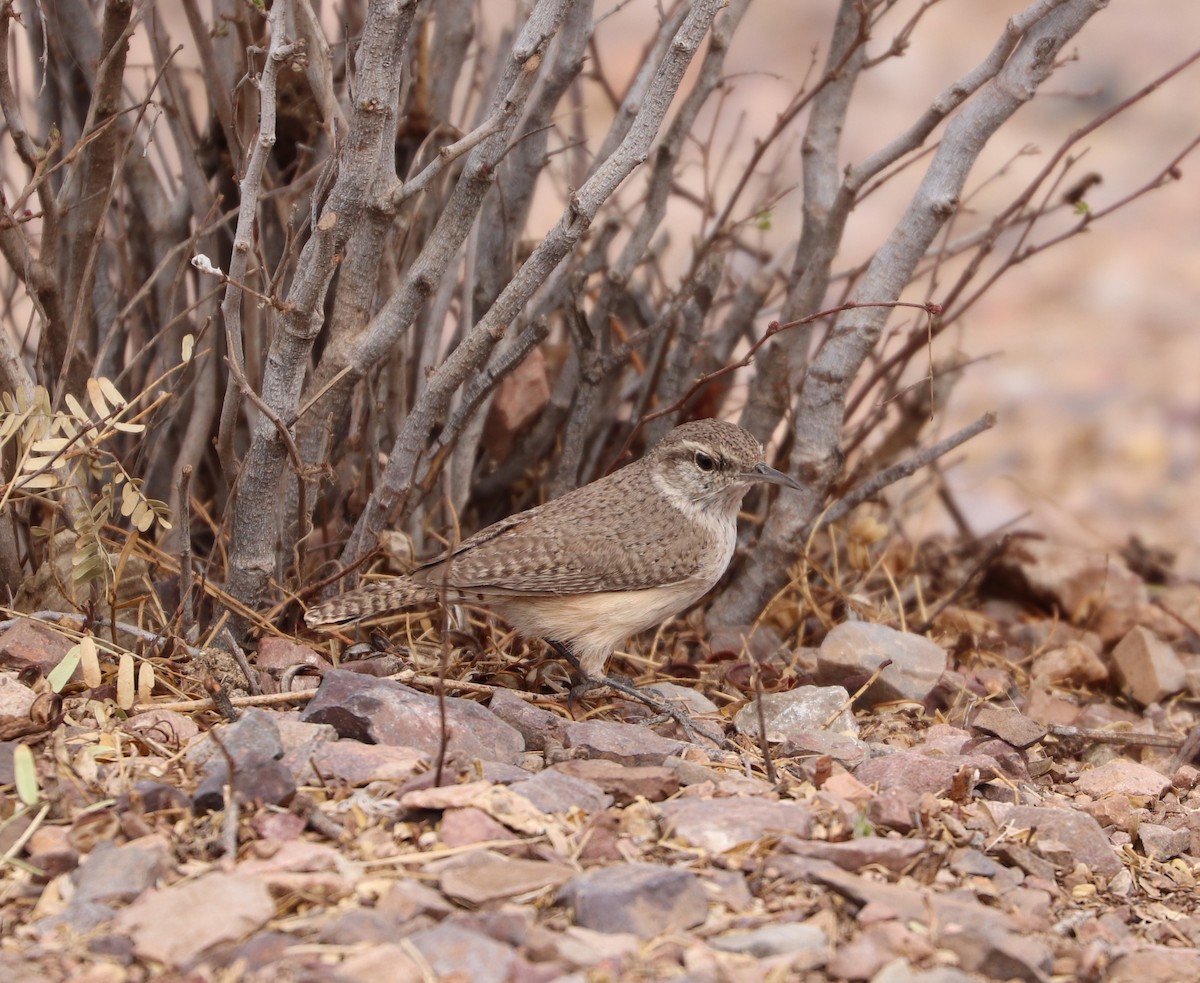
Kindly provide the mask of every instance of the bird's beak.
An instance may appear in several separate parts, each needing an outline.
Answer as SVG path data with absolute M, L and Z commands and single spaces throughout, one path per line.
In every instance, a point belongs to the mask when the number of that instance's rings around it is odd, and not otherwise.
M 764 462 L 760 462 L 747 472 L 741 473 L 740 477 L 747 480 L 771 483 L 799 490 L 803 487 L 795 480 L 789 476 L 771 467 Z

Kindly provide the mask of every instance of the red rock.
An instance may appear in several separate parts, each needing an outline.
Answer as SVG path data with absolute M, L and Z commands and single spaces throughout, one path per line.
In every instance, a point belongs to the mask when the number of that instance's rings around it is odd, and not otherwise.
M 1191 843 L 1191 832 L 1186 829 L 1173 829 L 1159 824 L 1142 822 L 1138 828 L 1138 837 L 1147 858 L 1161 862 L 1169 860 L 1189 850 Z
M 0 678 L 0 723 L 11 721 L 28 721 L 30 717 L 30 711 L 36 699 L 34 691 L 7 674 L 2 674 Z
M 20 671 L 30 666 L 36 667 L 44 677 L 59 664 L 74 644 L 72 640 L 46 626 L 23 619 L 0 633 L 0 666 Z M 71 678 L 75 682 L 82 678 L 81 670 L 77 667 Z
M 881 790 L 867 805 L 867 816 L 874 826 L 903 833 L 910 832 L 920 827 L 920 808 L 922 793 L 917 790 L 903 786 L 894 786 Z
M 1185 949 L 1161 946 L 1143 948 L 1117 956 L 1110 965 L 1104 977 L 1106 983 L 1178 983 L 1200 979 L 1200 951 L 1193 948 Z

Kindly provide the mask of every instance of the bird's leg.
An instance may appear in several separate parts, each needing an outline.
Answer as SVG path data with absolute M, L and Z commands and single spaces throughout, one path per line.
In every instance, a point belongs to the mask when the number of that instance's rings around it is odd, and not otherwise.
M 720 746 L 727 743 L 726 737 L 700 725 L 689 716 L 683 708 L 667 700 L 652 696 L 635 687 L 631 682 L 612 674 L 606 674 L 597 678 L 590 677 L 584 670 L 577 657 L 558 641 L 547 640 L 549 645 L 579 673 L 583 681 L 572 689 L 568 697 L 569 707 L 577 693 L 600 686 L 606 686 L 613 690 L 644 704 L 664 718 L 669 718 L 678 723 L 690 740 L 695 741 L 697 733 Z

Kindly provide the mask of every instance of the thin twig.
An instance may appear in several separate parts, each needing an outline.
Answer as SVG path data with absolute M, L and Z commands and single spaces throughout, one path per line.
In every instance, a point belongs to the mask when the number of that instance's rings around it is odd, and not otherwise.
M 996 413 L 988 412 L 973 423 L 945 439 L 914 455 L 905 461 L 884 470 L 858 485 L 839 500 L 836 504 L 814 519 L 804 533 L 804 538 L 819 525 L 826 525 L 836 522 L 864 501 L 879 493 L 882 489 L 913 474 L 980 433 L 994 426 L 996 422 Z

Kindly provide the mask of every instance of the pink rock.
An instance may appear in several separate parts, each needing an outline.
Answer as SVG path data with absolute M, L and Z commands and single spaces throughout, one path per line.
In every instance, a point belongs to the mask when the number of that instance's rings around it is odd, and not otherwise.
M 1078 790 L 1098 799 L 1114 794 L 1157 799 L 1171 786 L 1170 778 L 1147 766 L 1125 759 L 1117 758 L 1095 768 L 1082 772 L 1076 779 L 1075 783 Z
M 1137 625 L 1125 635 L 1113 650 L 1112 657 L 1118 678 L 1129 695 L 1142 706 L 1161 701 L 1183 690 L 1187 682 L 1185 669 L 1174 649 L 1146 628 Z

